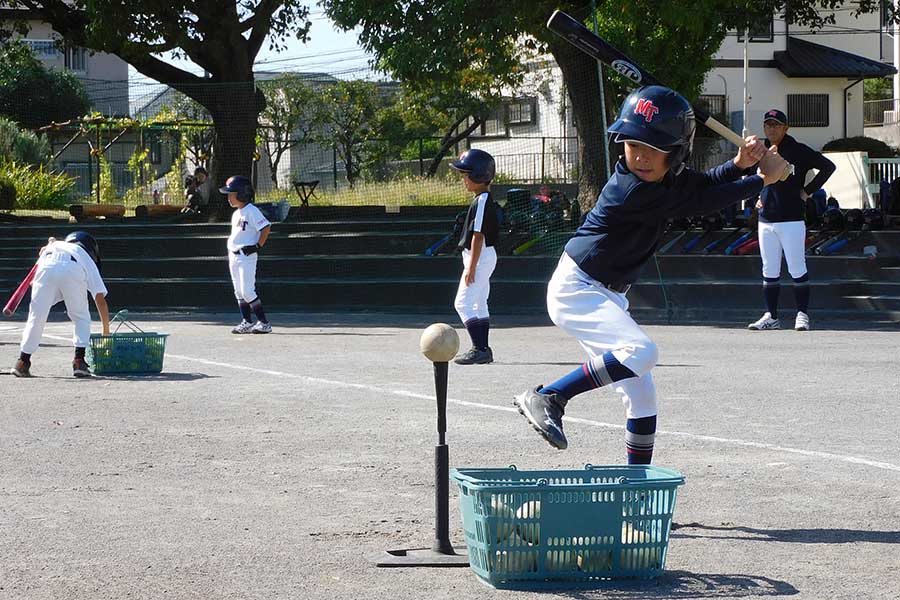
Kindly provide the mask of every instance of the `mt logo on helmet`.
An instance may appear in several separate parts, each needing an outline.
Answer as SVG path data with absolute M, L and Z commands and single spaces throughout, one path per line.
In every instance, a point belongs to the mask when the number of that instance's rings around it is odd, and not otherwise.
M 652 122 L 653 116 L 659 113 L 659 108 L 653 104 L 653 100 L 643 99 L 639 99 L 636 104 L 634 111 L 635 113 L 643 116 L 646 122 Z

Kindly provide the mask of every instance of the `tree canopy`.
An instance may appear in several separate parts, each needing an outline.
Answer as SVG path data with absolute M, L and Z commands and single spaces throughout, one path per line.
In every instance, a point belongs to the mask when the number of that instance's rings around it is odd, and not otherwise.
M 119 56 L 144 75 L 174 88 L 197 102 L 211 113 L 216 134 L 210 175 L 217 186 L 234 173 L 250 176 L 255 149 L 257 118 L 265 106 L 265 98 L 254 82 L 253 65 L 263 43 L 274 49 L 282 48 L 288 35 L 306 41 L 310 25 L 308 3 L 298 0 L 134 0 L 124 3 L 119 0 L 6 0 L 12 7 L 24 8 L 48 23 L 68 43 Z M 207 72 L 205 77 L 176 67 L 161 58 L 167 51 L 190 60 Z
M 91 108 L 84 85 L 71 72 L 46 68 L 24 44 L 16 42 L 0 46 L 0 115 L 18 123 L 22 128 L 35 129 L 55 121 L 60 122 L 86 115 Z
M 580 158 L 580 193 L 583 203 L 593 202 L 602 186 L 601 168 L 604 154 L 599 105 L 600 90 L 596 62 L 547 30 L 545 24 L 554 9 L 561 9 L 586 22 L 591 22 L 590 2 L 557 0 L 512 0 L 491 3 L 480 0 L 411 0 L 401 3 L 386 3 L 379 0 L 322 0 L 326 13 L 345 29 L 361 28 L 360 43 L 376 55 L 378 66 L 402 82 L 426 90 L 428 86 L 483 90 L 516 86 L 525 60 L 522 55 L 536 50 L 551 55 L 559 65 L 577 124 Z M 696 97 L 713 56 L 729 28 L 748 26 L 763 16 L 784 13 L 790 22 L 819 27 L 835 19 L 822 9 L 849 7 L 856 12 L 870 12 L 880 9 L 880 0 L 764 0 L 752 2 L 737 0 L 597 0 L 600 33 L 684 95 Z

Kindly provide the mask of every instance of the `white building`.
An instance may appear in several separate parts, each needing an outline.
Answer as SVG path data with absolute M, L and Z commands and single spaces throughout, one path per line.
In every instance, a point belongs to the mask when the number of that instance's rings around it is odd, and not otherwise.
M 48 23 L 37 20 L 28 20 L 29 33 L 21 41 L 30 47 L 36 58 L 49 68 L 69 70 L 85 85 L 92 109 L 106 116 L 129 116 L 128 90 L 128 64 L 117 56 L 104 53 L 93 53 L 81 47 L 63 47 L 58 44 L 59 36 Z M 0 11 L 0 18 L 12 15 L 10 11 Z
M 788 25 L 780 14 L 751 30 L 748 46 L 749 69 L 748 84 L 750 100 L 747 125 L 750 133 L 762 134 L 763 113 L 771 108 L 778 108 L 787 114 L 791 127 L 790 133 L 809 146 L 819 149 L 830 140 L 863 135 L 863 80 L 893 75 L 897 70 L 883 60 L 892 61 L 892 43 L 878 13 L 853 16 L 849 6 L 835 12 L 836 23 L 814 33 L 807 27 Z M 714 57 L 714 68 L 707 76 L 703 89 L 703 99 L 708 105 L 723 106 L 733 130 L 740 132 L 743 127 L 744 82 L 743 61 L 745 43 L 742 35 L 731 31 Z

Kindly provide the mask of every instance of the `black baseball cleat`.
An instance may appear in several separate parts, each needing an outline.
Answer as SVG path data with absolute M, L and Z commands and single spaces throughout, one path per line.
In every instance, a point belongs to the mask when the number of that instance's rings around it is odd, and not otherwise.
M 92 375 L 86 362 L 83 358 L 77 358 L 73 360 L 73 373 L 74 377 L 78 378 L 82 378 L 91 377 Z
M 17 377 L 32 377 L 30 370 L 30 362 L 27 362 L 21 359 L 18 359 L 15 364 L 12 370 L 12 374 Z
M 461 355 L 454 359 L 454 363 L 462 365 L 475 364 L 488 364 L 493 362 L 493 356 L 492 351 L 489 347 L 483 350 L 472 347 L 465 354 Z
M 562 419 L 567 400 L 556 393 L 549 394 L 540 392 L 541 386 L 523 393 L 516 397 L 514 403 L 518 410 L 542 436 L 550 445 L 560 450 L 567 449 L 567 440 L 563 430 Z

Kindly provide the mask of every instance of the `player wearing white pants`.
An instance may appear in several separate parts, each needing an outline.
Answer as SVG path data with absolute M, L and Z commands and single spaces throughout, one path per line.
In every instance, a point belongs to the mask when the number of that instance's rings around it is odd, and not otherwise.
M 686 168 L 685 163 L 691 151 L 695 127 L 693 112 L 687 100 L 672 90 L 659 86 L 646 86 L 632 92 L 622 105 L 618 119 L 608 128 L 624 152 L 591 211 L 568 243 L 547 288 L 547 311 L 555 324 L 576 339 L 587 354 L 587 361 L 548 385 L 534 387 L 516 396 L 515 403 L 521 413 L 549 444 L 560 450 L 568 447 L 562 421 L 566 406 L 574 396 L 608 385 L 620 395 L 625 409 L 625 450 L 629 464 L 648 464 L 652 460 L 657 422 L 657 399 L 651 371 L 659 358 L 656 345 L 629 315 L 626 294 L 658 247 L 668 220 L 684 216 L 712 214 L 743 199 L 757 195 L 764 186 L 776 180 L 788 165 L 773 152 L 767 152 L 754 136 L 749 138 L 733 160 L 703 173 Z M 758 164 L 760 173 L 741 179 L 743 171 Z
M 236 334 L 270 334 L 272 329 L 256 291 L 256 272 L 259 250 L 266 244 L 271 227 L 270 223 L 262 213 L 253 203 L 255 192 L 249 179 L 242 176 L 234 176 L 227 179 L 225 186 L 219 189 L 220 193 L 227 194 L 229 205 L 235 208 L 231 220 L 231 232 L 226 244 L 229 258 L 229 268 L 235 296 L 237 300 L 242 319 L 231 331 Z M 258 322 L 252 323 L 254 313 Z
M 808 312 L 810 289 L 805 257 L 806 228 L 805 223 L 805 203 L 809 196 L 821 188 L 835 170 L 835 165 L 820 153 L 797 141 L 787 133 L 789 128 L 787 116 L 779 109 L 771 109 L 764 114 L 764 131 L 769 145 L 777 146 L 779 153 L 794 166 L 794 173 L 785 179 L 765 188 L 757 205 L 759 216 L 758 240 L 762 259 L 763 293 L 767 310 L 760 319 L 748 325 L 751 330 L 779 329 L 778 303 L 782 252 L 793 280 L 797 312 L 794 329 L 802 331 L 810 329 Z M 814 170 L 817 174 L 804 185 L 808 173 Z
M 471 284 L 466 285 L 465 274 L 461 276 L 454 304 L 455 309 L 464 324 L 473 319 L 489 319 L 488 301 L 490 290 L 490 278 L 496 267 L 497 261 L 497 254 L 494 247 L 485 247 L 482 251 L 476 264 L 475 277 Z M 464 272 L 471 261 L 471 250 L 463 250 L 462 255 L 463 268 Z
M 246 255 L 240 252 L 229 251 L 229 268 L 235 296 L 239 303 L 243 302 L 248 304 L 257 298 L 256 287 L 256 274 L 258 258 L 258 253 Z
M 497 254 L 495 248 L 499 235 L 498 208 L 491 198 L 490 184 L 495 172 L 495 164 L 492 155 L 478 149 L 470 149 L 462 154 L 458 160 L 451 163 L 451 168 L 462 173 L 465 189 L 475 194 L 463 222 L 458 248 L 462 253 L 463 270 L 454 303 L 455 308 L 472 341 L 472 348 L 454 359 L 454 363 L 464 365 L 493 363 L 493 352 L 489 344 L 490 318 L 488 303 L 490 288 L 490 278 L 497 264 Z
M 75 358 L 73 362 L 73 374 L 77 377 L 89 376 L 90 372 L 85 360 L 86 349 L 90 343 L 91 321 L 88 300 L 88 292 L 93 297 L 100 313 L 104 335 L 109 335 L 109 318 L 105 297 L 108 292 L 93 258 L 98 255 L 98 248 L 93 238 L 84 232 L 75 232 L 65 239 L 74 241 L 52 241 L 41 250 L 37 269 L 31 285 L 31 297 L 28 316 L 23 332 L 20 348 L 21 353 L 12 373 L 23 378 L 30 376 L 31 356 L 39 347 L 51 307 L 62 300 L 65 304 L 67 316 L 75 324 L 72 342 L 75 349 Z M 82 245 L 81 239 L 90 240 L 84 245 L 91 248 L 92 255 Z

